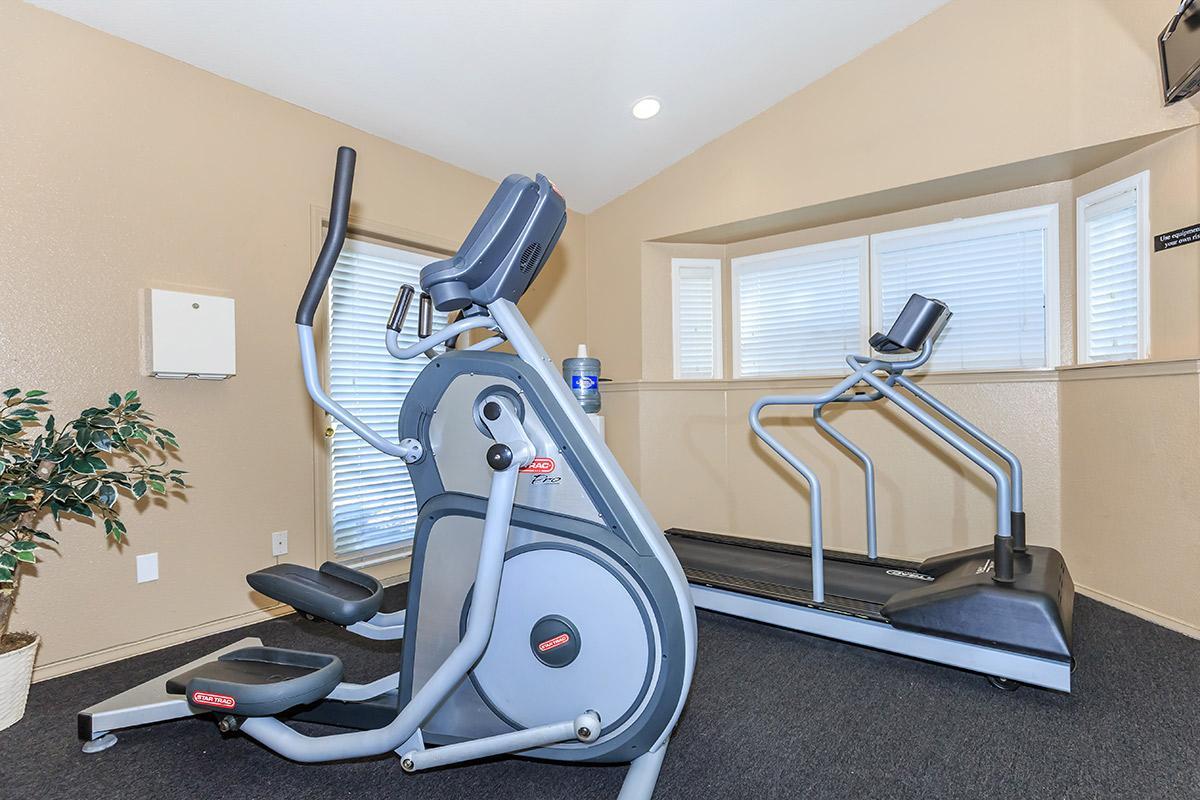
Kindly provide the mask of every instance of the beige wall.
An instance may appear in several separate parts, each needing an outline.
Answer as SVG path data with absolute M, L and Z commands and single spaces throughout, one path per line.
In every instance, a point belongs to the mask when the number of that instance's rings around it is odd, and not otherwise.
M 748 432 L 744 418 L 752 399 L 774 390 L 805 391 L 827 381 L 671 382 L 669 262 L 672 255 L 738 255 L 1048 202 L 1060 202 L 1060 296 L 1063 363 L 1074 360 L 1074 196 L 1145 168 L 1152 169 L 1151 228 L 1156 233 L 1196 221 L 1200 149 L 1196 129 L 1185 130 L 1084 176 L 1014 191 L 693 252 L 697 245 L 653 243 L 679 234 L 780 215 L 835 201 L 1086 149 L 1197 123 L 1196 101 L 1161 108 L 1153 41 L 1174 4 L 1153 2 L 956 0 L 588 216 L 588 339 L 619 384 L 620 407 L 609 409 L 609 429 L 623 432 L 613 450 L 634 471 L 659 523 L 797 542 L 808 541 L 807 504 L 802 486 Z M 1082 408 L 1082 391 L 1047 372 L 1039 375 L 933 376 L 925 381 L 951 404 L 982 422 L 1024 458 L 1031 540 L 1063 547 L 1082 586 L 1200 632 L 1200 609 L 1171 597 L 1193 592 L 1200 565 L 1193 557 L 1194 514 L 1185 503 L 1156 509 L 1158 532 L 1139 558 L 1160 565 L 1157 574 L 1143 568 L 1117 579 L 1122 561 L 1113 520 L 1134 520 L 1174 479 L 1177 460 L 1152 455 L 1191 447 L 1192 429 L 1167 444 L 1160 422 L 1126 426 L 1121 402 Z M 880 469 L 881 550 L 910 558 L 989 538 L 992 526 L 988 486 L 975 472 L 920 432 L 867 409 L 847 409 L 838 424 L 852 437 L 870 444 Z M 1200 353 L 1199 248 L 1190 247 L 1152 257 L 1153 357 L 1176 358 Z M 778 421 L 780 435 L 828 479 L 830 545 L 862 550 L 861 471 L 806 423 Z M 1128 496 L 1115 495 L 1097 472 L 1117 466 L 1121 450 L 1138 450 L 1143 473 Z M 1090 462 L 1089 438 L 1102 435 L 1113 459 Z M 1184 382 L 1172 404 L 1199 406 L 1194 388 Z M 641 307 L 641 323 L 604 309 Z M 1095 537 L 1105 544 L 1090 555 L 1077 552 Z M 613 419 L 619 409 L 638 410 L 638 420 Z M 1138 371 L 1123 386 L 1148 378 Z M 727 273 L 725 333 L 729 331 Z M 1178 417 L 1187 429 L 1194 413 Z
M 138 387 L 160 422 L 177 432 L 193 489 L 169 509 L 124 503 L 131 535 L 125 547 L 114 546 L 86 524 L 64 524 L 59 554 L 43 551 L 40 564 L 23 582 L 15 625 L 44 635 L 39 662 L 59 671 L 91 663 L 87 654 L 114 657 L 251 619 L 259 602 L 244 583 L 243 574 L 270 564 L 270 532 L 290 531 L 290 560 L 311 564 L 323 559 L 316 549 L 313 492 L 316 465 L 311 406 L 301 379 L 291 316 L 311 266 L 312 208 L 328 206 L 334 149 L 345 143 L 359 150 L 353 213 L 360 218 L 403 229 L 433 243 L 460 241 L 495 186 L 492 182 L 173 60 L 12 0 L 0 0 L 0 99 L 0 221 L 0 272 L 22 289 L 0 316 L 0 371 L 4 384 L 48 390 L 60 417 L 102 400 L 110 391 Z M 139 290 L 148 287 L 184 288 L 232 296 L 238 303 L 238 376 L 222 383 L 156 381 L 139 375 Z M 566 354 L 584 335 L 584 224 L 573 215 L 559 250 L 525 307 L 555 358 Z M 134 555 L 159 552 L 161 579 L 141 586 L 134 581 Z
M 680 233 L 1063 152 L 1190 124 L 1200 119 L 1194 102 L 1161 108 L 1153 41 L 1174 4 L 1154 1 L 1090 0 L 955 0 L 588 216 L 588 339 L 605 360 L 607 373 L 618 379 L 643 378 L 640 322 L 610 310 L 638 306 L 641 284 L 640 243 Z
M 1065 372 L 1062 384 L 1062 432 L 1064 551 L 1075 580 L 1107 600 L 1194 635 L 1200 635 L 1200 507 L 1196 476 L 1200 473 L 1200 363 L 1193 359 L 1108 367 L 1082 367 Z

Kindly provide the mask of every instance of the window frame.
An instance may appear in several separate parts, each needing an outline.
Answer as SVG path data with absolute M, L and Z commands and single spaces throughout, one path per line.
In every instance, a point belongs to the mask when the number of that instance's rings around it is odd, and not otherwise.
M 731 258 L 730 263 L 732 329 L 731 338 L 733 379 L 738 380 L 764 380 L 819 376 L 832 374 L 823 368 L 781 373 L 746 375 L 742 373 L 741 358 L 741 299 L 738 280 L 747 271 L 768 270 L 772 267 L 763 263 L 794 255 L 811 256 L 813 261 L 826 260 L 831 251 L 855 252 L 859 260 L 858 332 L 860 345 L 865 347 L 870 335 L 870 294 L 868 289 L 870 276 L 870 236 L 859 236 Z
M 1075 358 L 1077 364 L 1122 363 L 1150 358 L 1151 339 L 1150 318 L 1150 275 L 1151 239 L 1149 215 L 1149 169 L 1138 173 L 1075 198 L 1076 240 L 1076 317 Z M 1089 256 L 1086 245 L 1086 215 L 1088 209 L 1116 199 L 1130 191 L 1134 192 L 1137 223 L 1137 353 L 1134 358 L 1115 361 L 1092 360 L 1087 357 L 1090 343 L 1088 296 L 1090 280 Z
M 1043 265 L 1045 360 L 1041 367 L 1006 367 L 1004 372 L 1029 372 L 1054 369 L 1061 364 L 1060 297 L 1061 256 L 1060 247 L 1060 215 L 1059 202 L 1041 205 L 984 215 L 957 218 L 949 221 L 882 232 L 870 235 L 870 290 L 871 328 L 877 331 L 885 329 L 882 314 L 882 287 L 880 251 L 889 243 L 908 240 L 917 246 L 953 240 L 974 229 L 992 229 L 986 236 L 1028 230 L 1030 221 L 1043 222 L 1045 260 Z M 929 374 L 965 374 L 988 370 L 968 369 L 929 369 Z
M 723 259 L 711 258 L 671 258 L 672 343 L 673 379 L 678 380 L 706 380 L 701 378 L 681 377 L 681 352 L 679 286 L 679 273 L 682 268 L 708 267 L 711 271 L 713 284 L 713 371 L 710 380 L 721 380 L 724 376 L 723 293 Z

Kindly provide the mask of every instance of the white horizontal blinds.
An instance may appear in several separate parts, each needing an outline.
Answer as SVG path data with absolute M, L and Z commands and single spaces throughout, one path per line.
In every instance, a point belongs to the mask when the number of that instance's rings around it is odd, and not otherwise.
M 885 332 L 913 292 L 944 301 L 954 314 L 939 339 L 929 367 L 942 370 L 989 370 L 1047 367 L 1047 308 L 1046 287 L 1048 238 L 1057 226 L 1056 206 L 994 221 L 975 220 L 920 228 L 874 237 L 873 250 L 878 316 L 875 323 Z
M 328 377 L 331 397 L 385 436 L 395 438 L 399 413 L 404 397 L 427 360 L 399 361 L 388 354 L 384 341 L 385 325 L 401 283 L 418 285 L 420 268 L 435 259 L 395 248 L 348 240 L 331 278 Z M 361 565 L 381 561 L 404 553 L 412 536 L 418 509 L 407 469 L 399 459 L 379 452 L 343 425 L 330 419 L 335 432 L 330 441 L 331 487 L 330 504 L 334 558 L 339 561 Z M 416 342 L 416 301 L 399 342 L 404 346 Z M 446 315 L 437 313 L 435 324 L 444 324 Z
M 1085 206 L 1082 220 L 1084 272 L 1083 283 L 1085 361 L 1112 361 L 1139 358 L 1139 219 L 1136 188 L 1130 188 L 1101 202 Z
M 720 313 L 720 259 L 672 259 L 674 359 L 674 376 L 678 379 L 711 379 L 721 377 Z
M 735 298 L 735 368 L 738 377 L 797 375 L 807 373 L 835 373 L 846 370 L 846 354 L 861 351 L 863 326 L 860 293 L 866 289 L 861 278 L 865 265 L 865 239 L 857 239 L 733 259 L 733 275 Z

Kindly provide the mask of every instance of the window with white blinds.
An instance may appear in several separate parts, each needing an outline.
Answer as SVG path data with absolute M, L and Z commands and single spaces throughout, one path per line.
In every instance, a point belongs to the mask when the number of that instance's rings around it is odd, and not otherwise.
M 1142 173 L 1077 199 L 1077 261 L 1079 362 L 1100 362 L 1137 359 L 1148 357 L 1148 314 L 1147 279 L 1149 230 L 1147 207 L 1148 172 Z
M 723 354 L 721 324 L 721 261 L 717 259 L 672 258 L 672 289 L 674 364 L 674 378 L 679 379 L 717 379 L 723 376 Z
M 1056 359 L 1057 293 L 1047 290 L 1050 276 L 1057 276 L 1058 205 L 1052 205 L 871 236 L 874 329 L 885 331 L 911 294 L 917 293 L 946 302 L 954 314 L 938 342 L 929 367 L 939 370 L 996 370 L 1050 367 Z
M 862 351 L 865 342 L 867 238 L 863 237 L 732 259 L 733 307 L 733 357 L 735 378 L 835 373 L 847 370 L 845 359 L 848 353 Z
M 384 344 L 385 324 L 401 283 L 417 284 L 420 269 L 434 258 L 394 248 L 348 239 L 333 273 L 331 283 L 327 361 L 329 392 L 333 399 L 385 436 L 395 437 L 399 412 L 405 395 L 427 360 L 400 361 L 389 355 Z M 401 460 L 377 451 L 339 422 L 328 418 L 335 434 L 328 439 L 330 468 L 330 513 L 333 557 L 339 562 L 360 566 L 384 561 L 407 553 L 418 510 L 407 469 Z M 410 319 L 400 339 L 402 346 L 415 342 L 415 321 Z M 445 314 L 435 314 L 435 324 L 445 324 Z

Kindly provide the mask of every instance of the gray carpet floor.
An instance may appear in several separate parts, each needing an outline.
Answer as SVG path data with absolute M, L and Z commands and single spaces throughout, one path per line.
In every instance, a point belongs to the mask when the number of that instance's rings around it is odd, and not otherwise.
M 806 800 L 972 798 L 1200 798 L 1200 643 L 1084 598 L 1077 599 L 1075 636 L 1079 663 L 1071 696 L 1029 689 L 1008 693 L 995 690 L 979 676 L 700 611 L 700 652 L 695 684 L 661 776 L 656 799 L 802 798 Z M 82 755 L 75 737 L 75 711 L 248 634 L 278 646 L 337 653 L 347 665 L 347 680 L 363 681 L 396 669 L 396 646 L 364 641 L 324 624 L 288 617 L 34 685 L 26 720 L 0 734 L 0 798 L 112 798 L 122 800 L 233 798 L 244 800 L 364 798 L 545 799 L 616 798 L 623 767 L 569 766 L 503 759 L 411 776 L 403 774 L 396 757 L 323 765 L 288 763 L 244 737 L 223 738 L 210 720 L 189 719 L 123 732 L 116 747 L 93 756 Z

